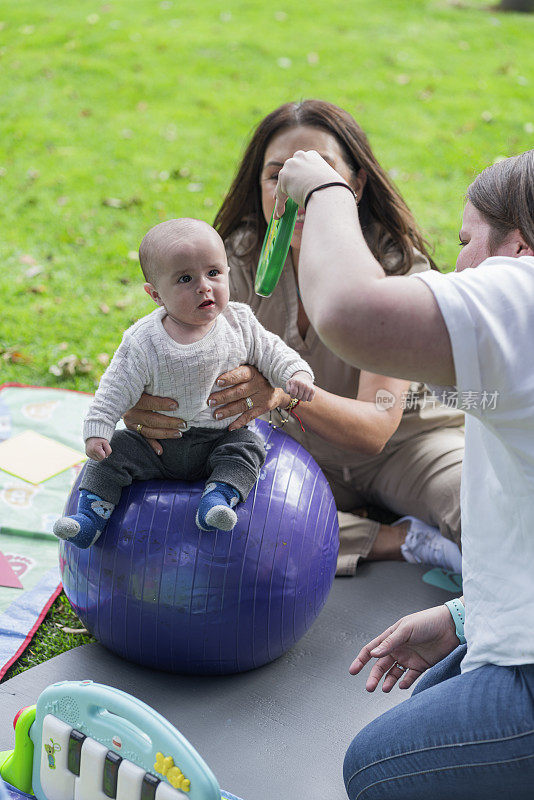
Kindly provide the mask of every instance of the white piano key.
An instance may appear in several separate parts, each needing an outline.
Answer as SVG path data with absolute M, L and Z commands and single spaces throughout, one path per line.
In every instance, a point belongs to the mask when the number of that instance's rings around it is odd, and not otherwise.
M 103 792 L 103 785 L 104 763 L 108 748 L 88 736 L 83 743 L 81 751 L 80 776 L 76 779 L 73 800 L 110 800 Z M 50 798 L 50 800 L 55 800 L 55 798 Z
M 155 800 L 186 800 L 190 795 L 174 788 L 170 784 L 162 782 L 158 785 L 155 795 Z
M 124 758 L 119 767 L 118 773 L 117 792 L 116 800 L 139 800 L 141 793 L 141 789 L 143 778 L 145 774 L 144 770 Z
M 42 731 L 42 746 L 40 768 L 40 779 L 42 790 L 48 800 L 73 800 L 76 776 L 69 771 L 67 762 L 68 756 L 69 736 L 73 728 L 49 713 L 44 717 Z M 45 747 L 49 748 L 48 754 Z

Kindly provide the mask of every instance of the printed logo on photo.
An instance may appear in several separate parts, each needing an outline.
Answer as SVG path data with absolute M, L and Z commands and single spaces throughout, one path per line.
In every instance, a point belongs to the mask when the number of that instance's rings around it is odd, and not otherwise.
M 375 401 L 375 405 L 378 410 L 383 412 L 387 411 L 393 407 L 395 403 L 395 397 L 392 393 L 385 389 L 380 389 L 376 391 Z

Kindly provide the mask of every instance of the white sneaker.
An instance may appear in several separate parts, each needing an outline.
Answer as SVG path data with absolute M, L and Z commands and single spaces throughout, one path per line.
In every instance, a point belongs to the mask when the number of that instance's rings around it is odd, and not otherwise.
M 405 522 L 409 523 L 405 541 L 401 546 L 402 555 L 407 562 L 414 563 L 422 563 L 443 568 L 450 571 L 461 574 L 462 568 L 462 558 L 460 550 L 454 542 L 442 536 L 437 528 L 429 525 L 413 516 L 405 516 L 393 523 L 393 527 Z

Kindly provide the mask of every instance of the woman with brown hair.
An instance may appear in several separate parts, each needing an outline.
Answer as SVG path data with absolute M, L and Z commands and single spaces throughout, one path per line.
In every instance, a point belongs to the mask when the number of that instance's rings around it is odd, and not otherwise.
M 330 482 L 339 512 L 341 535 L 338 574 L 352 574 L 360 557 L 371 559 L 401 559 L 434 564 L 459 572 L 460 506 L 459 488 L 463 447 L 462 414 L 433 400 L 425 402 L 421 386 L 410 392 L 410 382 L 359 370 L 341 361 L 320 340 L 307 317 L 300 298 L 298 281 L 300 245 L 305 214 L 300 208 L 288 258 L 278 285 L 269 299 L 254 294 L 255 272 L 261 245 L 274 204 L 274 194 L 279 170 L 296 150 L 318 150 L 357 193 L 364 234 L 369 247 L 389 275 L 413 274 L 434 266 L 411 212 L 372 152 L 364 132 L 348 112 L 324 101 L 311 100 L 283 105 L 264 118 L 253 133 L 231 187 L 213 223 L 225 241 L 230 267 L 231 299 L 250 304 L 260 322 L 301 354 L 315 370 L 317 390 L 313 402 L 299 406 L 297 419 L 293 400 L 280 389 L 273 389 L 253 367 L 242 366 L 220 377 L 221 390 L 210 397 L 215 414 L 223 418 L 242 413 L 230 428 L 240 427 L 260 415 L 275 411 L 275 424 L 280 424 L 314 456 Z M 139 407 L 125 417 L 129 428 L 141 424 L 144 435 L 162 439 L 164 425 Z M 354 510 L 369 504 L 384 507 L 403 518 L 390 527 L 359 515 Z M 152 398 L 143 408 L 157 408 Z

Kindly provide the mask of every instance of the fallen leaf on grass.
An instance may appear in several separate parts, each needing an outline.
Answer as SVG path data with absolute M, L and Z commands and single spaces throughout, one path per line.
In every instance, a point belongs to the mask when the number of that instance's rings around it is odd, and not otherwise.
M 141 198 L 135 196 L 125 200 L 120 198 L 115 198 L 111 197 L 102 199 L 102 205 L 110 207 L 119 209 L 128 208 L 135 205 L 141 205 L 142 202 Z
M 43 267 L 36 264 L 25 271 L 25 277 L 30 278 L 30 279 L 37 276 L 38 275 L 43 272 Z
M 82 635 L 88 635 L 89 631 L 85 628 L 75 628 L 63 626 L 61 623 L 56 623 L 56 626 L 60 628 L 61 631 L 67 634 Z
M 425 89 L 420 92 L 418 96 L 421 101 L 427 101 L 431 99 L 434 93 L 434 89 Z
M 32 357 L 19 350 L 15 347 L 5 348 L 0 345 L 0 355 L 2 360 L 8 363 L 21 364 L 28 364 L 32 361 Z
M 73 376 L 77 374 L 86 374 L 91 372 L 93 368 L 92 364 L 85 358 L 80 358 L 74 354 L 71 354 L 59 360 L 57 364 L 51 365 L 49 368 L 49 372 L 57 377 Z
M 100 312 L 107 315 L 110 311 L 110 307 L 106 304 L 105 303 L 101 303 L 99 306 L 99 308 Z
M 20 257 L 20 262 L 23 264 L 31 266 L 36 265 L 37 263 L 36 259 L 31 255 L 29 254 L 25 254 Z
M 182 179 L 189 178 L 191 174 L 191 170 L 187 167 L 183 167 L 181 168 L 175 169 L 171 171 L 170 176 L 171 178 L 176 180 L 181 178 Z

